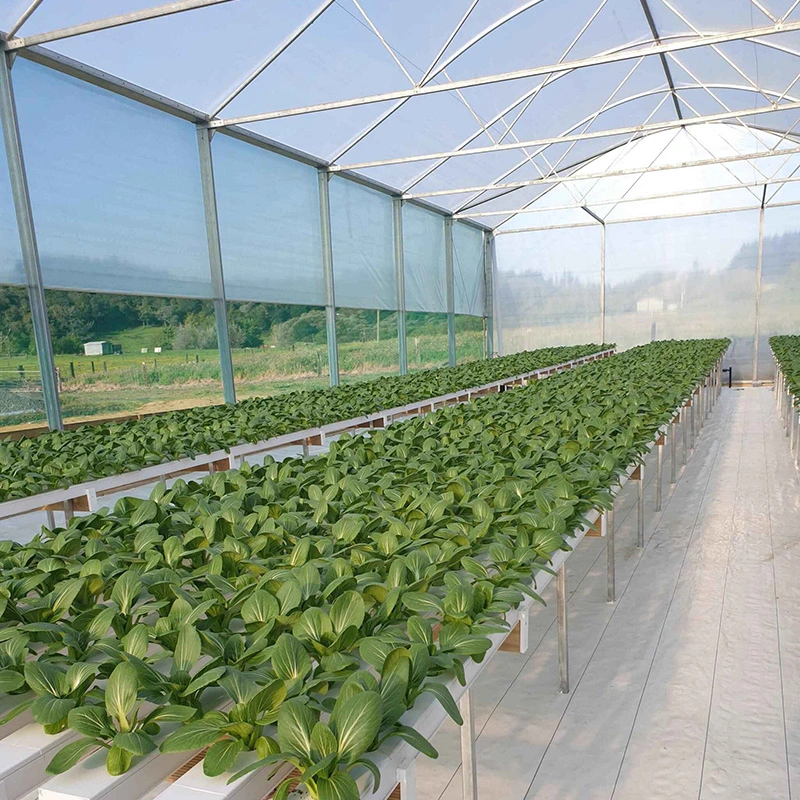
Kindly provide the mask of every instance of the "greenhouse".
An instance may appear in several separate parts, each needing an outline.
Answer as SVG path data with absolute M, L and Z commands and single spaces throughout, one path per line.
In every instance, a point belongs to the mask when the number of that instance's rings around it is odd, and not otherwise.
M 788 800 L 800 791 L 800 483 L 800 0 L 293 0 L 5 0 L 0 6 L 0 794 L 4 800 L 584 800 Z

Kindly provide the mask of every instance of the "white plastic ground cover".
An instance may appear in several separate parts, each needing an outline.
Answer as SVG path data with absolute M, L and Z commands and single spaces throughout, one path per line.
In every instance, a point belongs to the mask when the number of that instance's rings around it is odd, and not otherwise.
M 0 800 L 19 800 L 38 786 L 38 800 L 138 800 L 152 791 L 195 757 L 196 753 L 163 754 L 156 751 L 138 760 L 129 771 L 120 776 L 110 776 L 105 769 L 105 750 L 98 750 L 65 774 L 48 778 L 44 768 L 57 750 L 77 735 L 70 731 L 50 737 L 37 725 L 27 724 L 12 732 L 13 722 L 2 728 L 0 743 Z M 269 777 L 270 768 L 255 771 L 229 785 L 227 775 L 209 779 L 202 773 L 202 763 L 198 763 L 164 789 L 155 800 L 260 800 L 273 791 L 292 769 L 290 765 L 281 765 L 275 775 Z M 371 756 L 382 773 L 381 785 L 377 792 L 371 792 L 371 778 L 365 773 L 357 776 L 364 800 L 386 800 L 405 773 L 412 769 L 417 752 L 406 743 L 388 745 Z M 454 678 L 446 684 L 457 701 L 467 692 L 534 600 L 527 598 L 521 606 L 507 614 L 508 632 L 491 636 L 492 646 L 481 664 L 470 661 L 465 663 L 466 685 L 462 686 Z M 444 710 L 433 696 L 426 694 L 402 718 L 403 723 L 412 726 L 429 739 L 447 718 Z M 556 552 L 550 566 L 555 570 L 563 564 L 601 514 L 594 508 L 586 514 L 581 525 L 567 540 L 573 550 Z M 612 493 L 616 497 L 639 465 L 639 459 L 626 470 Z M 553 577 L 550 573 L 540 571 L 535 574 L 533 584 L 537 591 L 542 591 Z M 669 429 L 671 422 L 662 425 L 647 449 L 648 453 Z M 697 385 L 683 405 L 687 406 L 696 395 L 700 386 L 710 387 L 707 377 Z M 411 792 L 403 794 L 404 798 L 412 798 Z
M 323 444 L 326 437 L 354 429 L 373 426 L 380 421 L 382 427 L 396 417 L 419 413 L 453 403 L 470 401 L 472 396 L 499 391 L 501 387 L 524 384 L 527 380 L 540 378 L 612 355 L 615 349 L 611 348 L 573 360 L 479 386 L 346 420 L 285 434 L 255 443 L 236 445 L 227 450 L 220 450 L 190 458 L 167 462 L 133 471 L 72 485 L 64 489 L 58 489 L 0 503 L 0 520 L 86 498 L 89 511 L 98 509 L 98 496 L 114 493 L 136 486 L 166 479 L 178 474 L 211 469 L 219 462 L 227 462 L 227 468 L 232 468 L 248 456 L 294 444 L 299 444 L 316 439 Z

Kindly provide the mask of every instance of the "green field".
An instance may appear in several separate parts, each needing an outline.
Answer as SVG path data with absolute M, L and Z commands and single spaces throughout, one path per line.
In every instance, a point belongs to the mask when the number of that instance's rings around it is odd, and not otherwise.
M 65 419 L 81 419 L 120 413 L 143 413 L 222 402 L 220 365 L 217 350 L 167 350 L 159 354 L 152 351 L 164 334 L 159 327 L 139 327 L 103 337 L 123 347 L 122 355 L 91 356 L 57 355 L 55 361 L 61 384 L 61 403 Z M 232 349 L 237 397 L 263 396 L 298 388 L 324 387 L 329 383 L 326 344 L 296 343 L 292 345 Z M 37 359 L 29 355 L 0 357 L 0 416 L 6 428 L 43 421 Z M 339 343 L 340 376 L 343 383 L 398 373 L 397 338 L 381 341 Z M 416 369 L 447 365 L 447 335 L 425 334 L 408 337 L 409 369 Z M 457 356 L 459 363 L 483 357 L 483 337 L 480 331 L 457 332 Z M 148 348 L 146 355 L 139 351 L 144 347 Z

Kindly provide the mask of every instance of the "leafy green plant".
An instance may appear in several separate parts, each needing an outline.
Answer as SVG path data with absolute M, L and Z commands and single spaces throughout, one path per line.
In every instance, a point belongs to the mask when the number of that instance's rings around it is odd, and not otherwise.
M 159 745 L 165 751 L 208 749 L 203 768 L 212 775 L 289 760 L 297 766 L 310 793 L 321 798 L 352 796 L 354 768 L 372 769 L 366 756 L 393 735 L 434 756 L 433 747 L 403 720 L 423 695 L 433 696 L 456 721 L 461 720 L 447 682 L 465 679 L 465 661 L 484 659 L 494 633 L 507 631 L 506 614 L 527 596 L 539 599 L 531 577 L 546 570 L 554 552 L 569 548 L 569 536 L 590 509 L 608 507 L 613 486 L 628 466 L 642 457 L 656 432 L 725 350 L 727 340 L 655 343 L 507 392 L 372 431 L 370 437 L 342 436 L 320 458 L 275 460 L 155 490 L 147 500 L 124 498 L 116 507 L 76 519 L 67 529 L 44 530 L 27 544 L 0 543 L 1 576 L 0 687 L 55 731 L 67 726 L 83 737 L 57 753 L 49 769 L 65 771 L 91 749 L 106 748 L 108 769 L 118 774 Z M 352 699 L 373 707 L 355 746 L 344 705 Z
M 260 441 L 286 433 L 355 417 L 476 386 L 592 354 L 612 345 L 587 344 L 525 352 L 486 361 L 472 362 L 457 367 L 418 371 L 410 375 L 385 377 L 344 387 L 291 392 L 278 397 L 254 398 L 236 404 L 195 408 L 119 423 L 88 424 L 72 431 L 55 431 L 32 438 L 0 440 L 0 501 L 28 496 L 92 479 L 127 472 L 155 464 L 229 448 L 237 444 Z

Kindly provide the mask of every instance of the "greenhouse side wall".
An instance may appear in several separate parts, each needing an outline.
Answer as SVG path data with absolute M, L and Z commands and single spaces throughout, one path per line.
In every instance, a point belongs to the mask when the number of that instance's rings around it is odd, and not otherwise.
M 557 229 L 496 236 L 497 268 L 495 288 L 495 303 L 498 310 L 498 339 L 502 341 L 504 354 L 533 348 L 601 340 L 600 297 L 601 237 L 599 224 L 588 228 Z
M 446 213 L 399 200 L 400 192 L 347 176 L 325 176 L 323 163 L 242 132 L 214 134 L 210 144 L 212 171 L 201 181 L 201 144 L 195 121 L 93 82 L 23 57 L 15 59 L 12 79 L 44 288 L 56 304 L 49 319 L 61 392 L 71 392 L 67 417 L 161 411 L 153 401 L 132 409 L 128 400 L 146 383 L 150 399 L 171 408 L 218 401 L 228 352 L 220 337 L 226 330 L 233 363 L 233 383 L 245 396 L 331 382 L 331 332 L 342 338 L 344 380 L 400 370 L 401 332 L 412 342 L 416 367 L 447 364 L 451 358 L 471 358 L 479 354 L 485 314 L 484 232 L 463 220 L 445 224 Z M 27 287 L 5 157 L 0 168 L 0 288 L 8 305 Z M 41 390 L 30 390 L 38 368 L 32 336 L 0 346 L 11 370 L 25 369 L 24 391 L 41 401 Z M 83 342 L 107 339 L 125 352 L 91 363 L 83 353 Z M 136 316 L 138 329 L 121 331 L 86 310 L 113 306 L 118 318 Z M 330 211 L 330 260 L 326 260 L 325 215 L 320 199 L 322 180 L 327 180 Z M 450 270 L 446 264 L 447 237 L 452 237 Z M 118 389 L 126 397 L 105 395 L 128 376 Z M 418 318 L 404 326 L 405 307 Z M 219 242 L 207 234 L 216 221 Z M 219 260 L 223 278 L 211 280 Z M 326 263 L 332 264 L 330 284 L 326 284 Z M 30 310 L 20 324 L 30 328 Z M 181 342 L 191 348 L 177 353 Z

